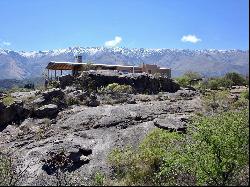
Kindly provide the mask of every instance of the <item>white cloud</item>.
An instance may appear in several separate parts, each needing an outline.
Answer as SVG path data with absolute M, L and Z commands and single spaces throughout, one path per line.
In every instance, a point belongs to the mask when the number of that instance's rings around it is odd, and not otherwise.
M 104 45 L 107 47 L 115 47 L 121 43 L 122 39 L 120 36 L 117 36 L 113 39 L 115 40 L 106 41 Z
M 6 46 L 10 46 L 12 44 L 9 42 L 3 41 L 2 44 Z
M 182 42 L 188 42 L 195 43 L 203 41 L 202 40 L 194 35 L 184 35 L 181 39 Z
M 0 47 L 4 47 L 12 45 L 11 44 L 11 43 L 6 41 L 2 41 L 0 38 Z

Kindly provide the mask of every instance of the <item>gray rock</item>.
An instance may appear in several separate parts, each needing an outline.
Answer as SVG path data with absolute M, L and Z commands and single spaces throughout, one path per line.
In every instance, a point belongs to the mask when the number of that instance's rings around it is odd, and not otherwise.
M 45 105 L 39 108 L 34 111 L 35 117 L 42 118 L 52 118 L 56 117 L 57 113 L 58 115 L 59 110 L 58 106 L 54 104 L 47 104 L 49 105 Z
M 94 173 L 98 171 L 110 175 L 112 171 L 107 160 L 109 153 L 115 148 L 120 148 L 129 145 L 133 147 L 137 147 L 140 141 L 153 129 L 158 128 L 155 124 L 168 125 L 168 128 L 177 129 L 182 127 L 191 114 L 186 112 L 188 110 L 200 111 L 201 107 L 201 102 L 198 96 L 194 96 L 193 100 L 177 100 L 173 104 L 169 100 L 159 101 L 142 102 L 137 104 L 109 105 L 104 105 L 95 107 L 79 106 L 70 107 L 58 113 L 54 124 L 48 125 L 39 139 L 35 129 L 46 124 L 41 120 L 37 126 L 38 119 L 28 120 L 23 123 L 21 128 L 5 130 L 0 133 L 0 144 L 1 148 L 10 150 L 17 159 L 15 162 L 19 167 L 22 170 L 29 166 L 19 185 L 56 185 L 55 169 L 59 158 L 65 158 L 66 163 L 60 166 L 60 170 L 63 174 L 68 175 L 77 173 L 81 176 L 85 176 L 84 181 L 90 181 Z M 31 128 L 33 122 L 36 128 Z M 27 127 L 29 131 L 23 130 Z
M 96 72 L 85 72 L 81 77 L 77 78 L 77 82 L 79 83 L 81 88 L 85 89 L 89 89 L 90 84 L 93 90 L 95 90 L 98 88 L 105 86 L 112 83 L 117 83 L 123 85 L 130 85 L 134 89 L 136 93 L 144 93 L 155 94 L 162 91 L 167 92 L 175 92 L 180 89 L 180 87 L 176 82 L 171 79 L 164 77 L 156 77 L 152 75 L 143 74 L 143 73 L 139 74 L 135 74 L 119 75 L 113 73 L 109 74 L 95 71 Z
M 29 116 L 30 112 L 30 111 L 25 108 L 24 109 L 23 102 L 20 100 L 14 100 L 14 103 L 9 106 L 5 106 L 2 101 L 1 103 L 0 101 L 0 131 L 4 129 L 7 125 L 13 123 L 20 124 L 25 118 Z
M 49 90 L 44 92 L 42 95 L 42 97 L 45 101 L 42 103 L 46 105 L 50 104 L 54 104 L 57 105 L 59 109 L 62 109 L 67 107 L 67 105 L 65 99 L 65 95 L 63 91 L 59 88 L 53 88 Z
M 186 125 L 187 119 L 184 117 L 174 117 L 176 118 L 170 117 L 172 118 L 168 117 L 163 119 L 158 119 L 154 120 L 154 125 L 158 127 L 159 128 L 161 128 L 167 130 L 171 132 L 175 131 L 178 132 L 186 132 Z
M 45 102 L 45 98 L 44 97 L 40 97 L 36 99 L 33 101 L 33 104 L 38 105 L 39 105 L 39 106 L 44 104 Z

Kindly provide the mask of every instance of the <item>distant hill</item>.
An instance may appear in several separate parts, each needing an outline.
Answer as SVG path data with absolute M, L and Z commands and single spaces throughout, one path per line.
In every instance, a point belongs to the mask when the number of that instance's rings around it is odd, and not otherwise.
M 75 47 L 73 48 L 59 49 L 47 51 L 31 51 L 33 52 L 16 51 L 0 49 L 0 79 L 23 79 L 25 78 L 41 76 L 48 62 L 53 60 L 56 61 L 74 61 L 74 56 L 81 53 L 83 57 L 83 61 L 90 61 L 94 63 L 115 64 L 130 64 L 138 65 L 142 63 L 156 64 L 163 67 L 170 67 L 172 70 L 172 76 L 174 77 L 179 76 L 188 71 L 195 71 L 207 76 L 218 76 L 223 75 L 228 72 L 234 71 L 245 75 L 249 73 L 249 51 L 239 50 L 210 50 L 166 49 L 152 49 L 138 48 L 134 49 L 122 48 L 87 47 L 85 48 L 79 47 Z
M 35 87 L 43 86 L 44 82 L 44 81 L 43 77 L 35 77 L 33 78 L 17 79 L 0 79 L 0 91 L 3 90 L 8 90 L 16 87 L 21 88 L 23 88 L 25 85 L 30 84 L 34 84 Z

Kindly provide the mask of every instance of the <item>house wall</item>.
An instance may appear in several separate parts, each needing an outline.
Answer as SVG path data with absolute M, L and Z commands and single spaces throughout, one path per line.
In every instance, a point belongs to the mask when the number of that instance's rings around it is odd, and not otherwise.
M 163 68 L 165 69 L 161 69 L 157 70 L 160 71 L 158 72 L 165 75 L 170 78 L 171 78 L 171 69 L 167 69 Z

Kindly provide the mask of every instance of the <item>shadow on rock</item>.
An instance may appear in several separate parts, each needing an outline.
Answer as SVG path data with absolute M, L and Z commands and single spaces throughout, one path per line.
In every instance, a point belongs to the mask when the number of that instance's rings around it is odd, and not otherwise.
M 65 172 L 67 172 L 65 171 L 72 172 L 80 168 L 82 165 L 87 164 L 88 164 L 90 160 L 88 156 L 92 154 L 92 150 L 90 149 L 82 149 L 80 148 L 78 152 L 71 152 L 67 153 L 64 151 L 58 152 L 60 153 L 50 152 L 47 159 L 42 160 L 44 163 L 42 167 L 42 168 L 48 175 L 52 175 L 59 171 Z

